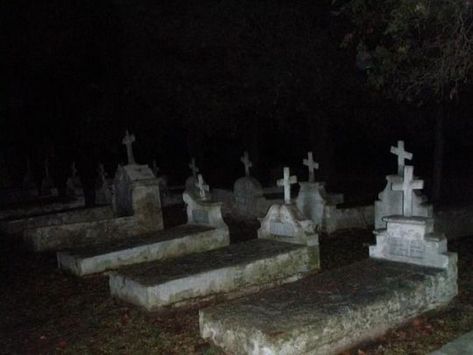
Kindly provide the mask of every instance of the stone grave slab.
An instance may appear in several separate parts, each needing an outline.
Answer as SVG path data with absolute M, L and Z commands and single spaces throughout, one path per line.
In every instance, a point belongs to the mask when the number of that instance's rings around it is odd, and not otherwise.
M 162 260 L 192 253 L 205 251 L 229 245 L 228 229 L 218 229 L 207 226 L 187 224 L 149 234 L 94 246 L 78 249 L 74 249 L 57 253 L 58 264 L 60 268 L 78 276 L 82 276 L 90 274 L 97 273 L 127 265 L 155 260 Z
M 256 178 L 250 176 L 246 176 L 236 180 L 234 184 L 233 190 L 236 210 L 243 216 L 251 217 L 255 217 L 259 215 L 258 207 L 263 203 L 262 200 L 266 200 L 263 195 L 263 190 L 262 186 Z
M 431 268 L 394 262 L 369 259 L 338 269 L 307 277 L 296 282 L 201 310 L 199 319 L 201 336 L 226 352 L 234 354 L 273 354 L 277 355 L 302 354 L 337 354 L 363 341 L 382 335 L 385 331 L 427 311 L 446 304 L 455 296 L 457 291 L 456 276 L 456 254 L 453 254 L 447 269 Z
M 201 253 L 197 253 L 164 261 L 139 264 L 120 269 L 115 272 L 111 272 L 109 282 L 112 295 L 126 301 L 142 307 L 149 311 L 158 310 L 164 307 L 188 304 L 217 297 L 233 297 L 247 293 L 256 291 L 280 284 L 293 281 L 318 268 L 318 248 L 311 248 L 304 246 L 268 240 L 254 240 L 248 242 L 235 244 L 225 247 Z
M 27 229 L 35 228 L 45 226 L 51 226 L 63 224 L 84 222 L 109 218 L 113 218 L 113 211 L 110 206 L 101 206 L 102 207 L 68 209 L 70 210 L 59 212 L 54 212 L 17 219 L 8 219 L 0 222 L 0 231 L 9 234 L 22 234 Z

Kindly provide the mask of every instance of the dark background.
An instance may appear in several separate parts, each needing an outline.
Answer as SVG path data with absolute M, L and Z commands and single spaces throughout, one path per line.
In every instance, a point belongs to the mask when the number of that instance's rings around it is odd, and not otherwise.
M 307 173 L 300 163 L 310 149 L 321 165 L 317 178 L 327 180 L 331 188 L 345 192 L 364 192 L 371 197 L 383 187 L 385 174 L 396 172 L 396 159 L 388 151 L 400 139 L 405 140 L 407 150 L 413 152 L 416 175 L 425 179 L 428 194 L 432 174 L 434 137 L 432 108 L 396 104 L 366 89 L 363 73 L 355 67 L 355 52 L 339 47 L 348 25 L 331 14 L 330 1 L 221 1 L 183 1 L 161 2 L 140 0 L 22 1 L 0 1 L 1 46 L 0 117 L 0 160 L 4 185 L 20 185 L 29 157 L 37 181 L 41 180 L 43 162 L 48 156 L 57 185 L 64 184 L 74 159 L 84 180 L 93 181 L 98 162 L 103 162 L 110 175 L 126 156 L 121 141 L 126 128 L 136 135 L 135 156 L 141 164 L 156 159 L 162 173 L 170 176 L 170 184 L 181 184 L 188 173 L 187 163 L 193 155 L 210 186 L 231 187 L 234 180 L 243 174 L 243 165 L 238 161 L 243 151 L 248 149 L 255 168 L 251 171 L 266 185 L 273 183 L 275 177 L 282 174 L 282 165 L 290 165 L 303 181 Z M 446 144 L 442 198 L 468 201 L 473 198 L 472 175 L 473 122 L 471 118 L 471 92 L 467 90 L 449 109 L 450 113 L 444 127 Z

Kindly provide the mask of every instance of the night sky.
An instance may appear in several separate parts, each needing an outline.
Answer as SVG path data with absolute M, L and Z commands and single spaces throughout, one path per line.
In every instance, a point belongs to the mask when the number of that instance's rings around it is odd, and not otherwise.
M 126 157 L 121 141 L 126 128 L 136 135 L 135 155 L 139 163 L 150 163 L 154 159 L 173 184 L 180 184 L 188 173 L 187 163 L 193 155 L 210 185 L 228 187 L 244 172 L 238 158 L 248 149 L 255 166 L 253 172 L 266 186 L 285 164 L 291 166 L 303 181 L 307 174 L 300 163 L 310 149 L 322 166 L 318 176 L 338 190 L 365 189 L 370 196 L 383 186 L 385 174 L 395 173 L 396 161 L 388 149 L 400 139 L 405 140 L 407 150 L 414 152 L 415 173 L 426 180 L 427 194 L 432 174 L 434 134 L 432 117 L 436 108 L 428 106 L 415 107 L 395 103 L 366 88 L 364 73 L 356 69 L 355 52 L 339 46 L 347 30 L 347 24 L 331 15 L 331 1 L 301 1 L 296 4 L 286 1 L 184 1 L 160 2 L 143 0 L 17 1 L 0 3 L 1 80 L 0 85 L 0 152 L 2 176 L 11 185 L 20 184 L 29 157 L 37 180 L 41 179 L 44 159 L 49 158 L 56 184 L 63 185 L 74 160 L 86 185 L 93 185 L 97 163 L 103 162 L 110 174 Z M 473 122 L 471 118 L 471 91 L 466 90 L 449 109 L 449 118 L 442 127 L 445 139 L 444 198 L 453 194 L 460 199 L 473 200 L 472 176 Z

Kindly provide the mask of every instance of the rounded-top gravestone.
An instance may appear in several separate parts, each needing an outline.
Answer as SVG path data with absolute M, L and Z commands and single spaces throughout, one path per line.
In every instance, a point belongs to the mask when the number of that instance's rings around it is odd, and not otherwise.
M 251 216 L 256 216 L 257 214 L 258 199 L 264 198 L 263 195 L 263 188 L 259 181 L 252 177 L 247 176 L 239 179 L 235 182 L 234 187 L 234 192 L 235 202 L 237 209 L 242 215 Z

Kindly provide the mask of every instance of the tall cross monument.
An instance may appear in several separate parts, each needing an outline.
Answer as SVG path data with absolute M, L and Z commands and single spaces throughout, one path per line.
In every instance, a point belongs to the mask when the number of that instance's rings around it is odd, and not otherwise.
M 277 185 L 279 186 L 283 186 L 284 188 L 284 200 L 285 204 L 290 204 L 291 202 L 291 185 L 297 183 L 297 177 L 295 176 L 290 176 L 290 171 L 289 167 L 284 167 L 283 173 L 284 173 L 283 177 L 284 178 L 277 181 Z
M 135 158 L 134 157 L 132 145 L 135 141 L 135 137 L 132 133 L 132 135 L 130 135 L 128 130 L 127 129 L 126 134 L 122 141 L 122 144 L 126 146 L 127 154 L 128 165 L 136 164 Z
M 319 164 L 313 160 L 313 154 L 312 152 L 308 152 L 308 157 L 307 159 L 303 159 L 303 165 L 307 166 L 309 171 L 309 177 L 308 181 L 312 183 L 315 182 L 315 175 L 314 170 L 319 169 Z
M 391 188 L 395 191 L 403 191 L 403 215 L 407 217 L 411 217 L 413 212 L 413 196 L 414 190 L 418 190 L 423 188 L 423 180 L 414 180 L 413 171 L 413 166 L 404 166 L 404 174 L 402 183 L 393 184 Z
M 405 173 L 404 172 L 405 160 L 411 160 L 413 156 L 413 154 L 404 150 L 404 141 L 400 140 L 399 139 L 397 147 L 391 146 L 390 151 L 393 154 L 397 156 L 398 164 L 398 175 L 401 176 Z

